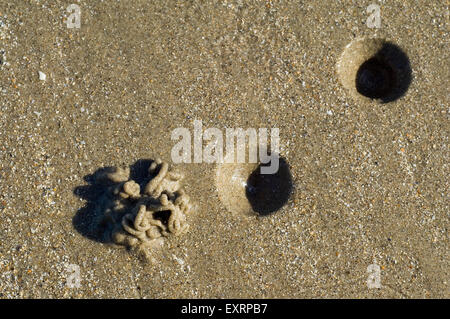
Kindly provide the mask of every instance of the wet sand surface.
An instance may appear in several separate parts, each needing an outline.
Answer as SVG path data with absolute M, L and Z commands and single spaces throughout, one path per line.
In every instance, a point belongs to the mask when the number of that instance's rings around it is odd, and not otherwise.
M 383 1 L 381 5 L 381 29 L 368 28 L 366 7 L 374 1 L 76 1 L 81 9 L 81 29 L 67 29 L 67 1 L 0 1 L 0 298 L 314 298 L 318 297 L 383 298 L 449 298 L 449 103 L 448 8 L 443 1 Z M 74 217 L 83 220 L 89 201 L 76 190 L 89 188 L 89 176 L 104 166 L 133 165 L 137 160 L 162 158 L 185 175 L 183 185 L 196 209 L 188 216 L 189 230 L 186 234 L 168 238 L 149 264 L 127 251 L 92 239 L 74 225 Z M 192 130 L 194 119 L 202 120 L 204 128 L 280 128 L 281 154 L 291 169 L 293 188 L 288 201 L 279 211 L 264 217 L 227 211 L 218 195 L 215 164 L 171 164 L 172 130 L 180 126 Z M 383 38 L 399 46 L 409 57 L 412 81 L 403 97 L 387 103 L 354 97 L 341 83 L 335 67 L 345 47 L 356 38 Z M 381 289 L 368 289 L 368 268 L 372 263 L 380 266 Z M 77 265 L 81 278 L 80 287 L 70 288 L 70 268 Z M 40 81 L 39 70 L 47 76 Z

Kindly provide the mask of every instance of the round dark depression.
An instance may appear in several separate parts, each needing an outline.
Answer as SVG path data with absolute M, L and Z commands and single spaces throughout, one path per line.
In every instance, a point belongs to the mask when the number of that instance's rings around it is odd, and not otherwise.
M 268 166 L 268 164 L 260 164 L 250 175 L 247 181 L 246 190 L 246 195 L 254 211 L 260 216 L 272 214 L 277 211 L 286 204 L 292 192 L 293 186 L 292 177 L 289 166 L 284 158 L 279 157 L 279 168 L 277 172 L 273 174 L 261 174 L 261 166 Z
M 375 99 L 379 99 L 384 97 L 388 95 L 391 91 L 395 84 L 395 74 L 392 68 L 388 64 L 378 60 L 377 58 L 372 58 L 363 63 L 359 69 L 357 75 L 357 89 L 359 93 L 367 97 Z
M 385 103 L 394 101 L 405 94 L 411 82 L 411 69 L 409 60 L 406 54 L 397 46 L 391 43 L 385 43 L 381 49 L 371 58 L 365 61 L 359 68 L 356 75 L 356 89 L 362 95 L 372 99 L 378 99 Z

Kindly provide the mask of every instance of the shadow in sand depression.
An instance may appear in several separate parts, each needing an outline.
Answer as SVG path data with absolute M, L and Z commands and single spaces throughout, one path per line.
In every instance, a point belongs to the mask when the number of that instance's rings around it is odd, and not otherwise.
M 255 212 L 261 216 L 272 214 L 284 206 L 288 201 L 293 189 L 293 184 L 292 177 L 289 166 L 285 159 L 279 156 L 279 170 L 274 174 L 262 174 L 260 169 L 262 165 L 268 166 L 265 164 L 260 164 L 249 176 L 246 183 L 246 195 L 249 202 Z
M 364 62 L 359 68 L 356 75 L 355 84 L 357 91 L 364 96 L 373 99 L 379 99 L 384 103 L 395 101 L 404 95 L 408 89 L 412 79 L 410 62 L 407 56 L 400 47 L 387 41 L 374 56 Z

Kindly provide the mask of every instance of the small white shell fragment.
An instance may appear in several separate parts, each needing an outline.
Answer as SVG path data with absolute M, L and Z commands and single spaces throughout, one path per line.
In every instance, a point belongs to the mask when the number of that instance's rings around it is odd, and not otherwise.
M 46 74 L 40 71 L 39 72 L 39 80 L 44 81 L 46 80 Z
M 174 254 L 172 254 L 172 256 L 177 263 L 182 266 L 183 266 L 185 262 L 184 261 L 183 259 L 179 258 Z

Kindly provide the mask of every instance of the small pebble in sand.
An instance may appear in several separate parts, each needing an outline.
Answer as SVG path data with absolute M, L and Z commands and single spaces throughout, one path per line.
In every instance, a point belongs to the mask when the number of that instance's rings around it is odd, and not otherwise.
M 46 80 L 46 74 L 40 71 L 39 72 L 39 80 L 44 81 Z

